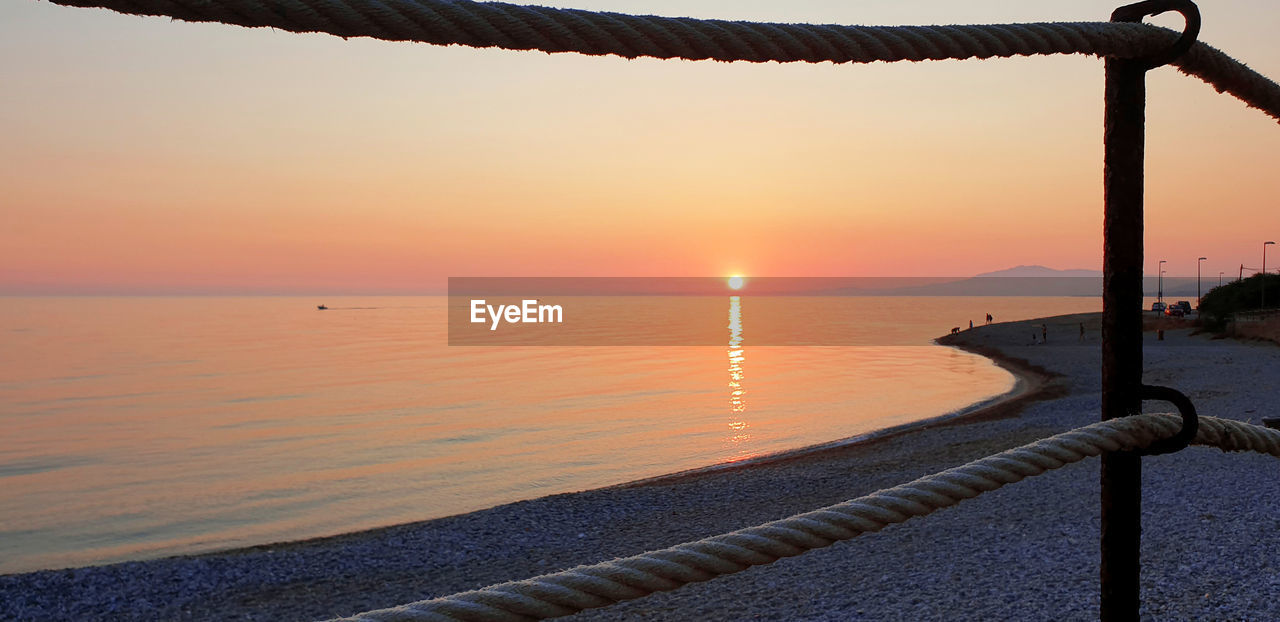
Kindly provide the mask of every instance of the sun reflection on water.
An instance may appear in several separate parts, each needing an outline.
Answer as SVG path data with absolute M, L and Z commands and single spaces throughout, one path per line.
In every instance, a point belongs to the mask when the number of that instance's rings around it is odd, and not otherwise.
M 726 437 L 726 442 L 740 457 L 748 452 L 746 445 L 751 439 L 750 426 L 743 416 L 746 409 L 743 364 L 745 358 L 743 344 L 743 333 L 741 300 L 739 296 L 729 296 L 729 320 L 728 325 L 730 336 L 728 346 L 729 371 L 730 407 L 731 416 L 728 425 L 729 433 Z

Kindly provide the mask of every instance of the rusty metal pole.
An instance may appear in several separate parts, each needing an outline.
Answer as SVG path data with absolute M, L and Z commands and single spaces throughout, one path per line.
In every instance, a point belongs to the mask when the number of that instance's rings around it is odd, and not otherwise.
M 1143 200 L 1145 120 L 1145 72 L 1164 63 L 1189 49 L 1199 31 L 1199 12 L 1189 0 L 1149 0 L 1115 10 L 1111 21 L 1139 22 L 1143 17 L 1177 9 L 1187 20 L 1187 29 L 1172 48 L 1153 58 L 1139 59 L 1107 58 L 1105 66 L 1104 167 L 1104 253 L 1102 385 L 1102 420 L 1138 414 L 1142 398 L 1142 344 Z M 1141 456 L 1130 452 L 1106 452 L 1101 459 L 1101 590 L 1100 619 L 1104 622 L 1137 620 L 1139 615 L 1141 508 Z
M 1144 176 L 1145 64 L 1135 60 L 1107 59 L 1105 63 L 1104 180 L 1104 253 L 1102 387 L 1102 416 L 1104 420 L 1130 415 L 1139 411 L 1142 362 L 1143 184 Z M 1128 451 L 1103 454 L 1101 470 L 1101 621 L 1136 620 L 1138 616 L 1141 475 L 1141 457 Z

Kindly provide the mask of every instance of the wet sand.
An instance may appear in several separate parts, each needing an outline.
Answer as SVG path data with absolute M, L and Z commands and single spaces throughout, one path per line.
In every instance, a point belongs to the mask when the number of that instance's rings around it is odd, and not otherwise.
M 1100 394 L 1098 315 L 1090 314 L 979 327 L 939 341 L 992 357 L 1021 378 L 1013 394 L 978 409 L 856 442 L 831 445 L 734 466 L 672 475 L 598 490 L 552 496 L 447 518 L 334 537 L 206 555 L 0 577 L 0 619 L 202 619 L 309 620 L 347 615 L 651 550 L 773 520 L 865 494 L 1097 420 Z M 818 551 L 727 577 L 568 618 L 575 620 L 716 620 L 1097 619 L 1098 461 L 1087 460 L 924 517 Z M 1269 619 L 1280 613 L 1280 460 L 1195 448 L 1145 460 L 1143 614 L 1154 619 Z M 1280 348 L 1265 344 L 1212 340 L 1184 329 L 1168 331 L 1163 342 L 1147 334 L 1144 382 L 1173 386 L 1189 395 L 1203 414 L 1256 421 L 1274 413 Z M 1048 343 L 1031 343 L 1044 324 Z M 1168 410 L 1153 402 L 1149 411 Z

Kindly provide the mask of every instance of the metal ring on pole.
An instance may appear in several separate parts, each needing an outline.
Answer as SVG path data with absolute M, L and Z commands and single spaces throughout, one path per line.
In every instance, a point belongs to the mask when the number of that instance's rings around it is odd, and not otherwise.
M 1155 16 L 1170 11 L 1175 11 L 1183 15 L 1186 23 L 1182 34 L 1171 47 L 1164 51 L 1143 59 L 1147 69 L 1152 69 L 1166 64 L 1177 58 L 1189 50 L 1195 43 L 1201 27 L 1201 17 L 1197 6 L 1190 0 L 1145 0 L 1137 3 L 1120 7 L 1113 12 L 1111 18 L 1111 22 L 1140 22 L 1144 16 Z
M 1171 403 L 1177 408 L 1183 420 L 1182 428 L 1175 436 L 1155 442 L 1147 448 L 1138 452 L 1139 455 L 1158 455 L 1177 452 L 1189 446 L 1199 430 L 1199 422 L 1197 413 L 1193 404 L 1187 396 L 1176 390 L 1168 387 L 1148 385 L 1141 385 L 1141 400 L 1157 400 Z

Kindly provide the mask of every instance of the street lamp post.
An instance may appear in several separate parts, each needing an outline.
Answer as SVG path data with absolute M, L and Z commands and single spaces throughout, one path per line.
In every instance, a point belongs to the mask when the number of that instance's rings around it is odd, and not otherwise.
M 1260 307 L 1265 309 L 1265 287 L 1266 265 L 1266 246 L 1275 244 L 1275 241 L 1266 241 L 1263 245 L 1262 268 L 1261 273 L 1262 277 L 1260 286 L 1261 292 L 1261 300 Z
M 1199 257 L 1197 261 L 1197 301 L 1196 305 L 1198 310 L 1200 305 L 1201 291 L 1201 262 L 1207 259 L 1206 257 Z
M 1157 302 L 1163 302 L 1163 274 L 1166 272 L 1163 268 L 1163 264 L 1167 263 L 1167 260 L 1160 260 L 1158 264 L 1158 289 Z

